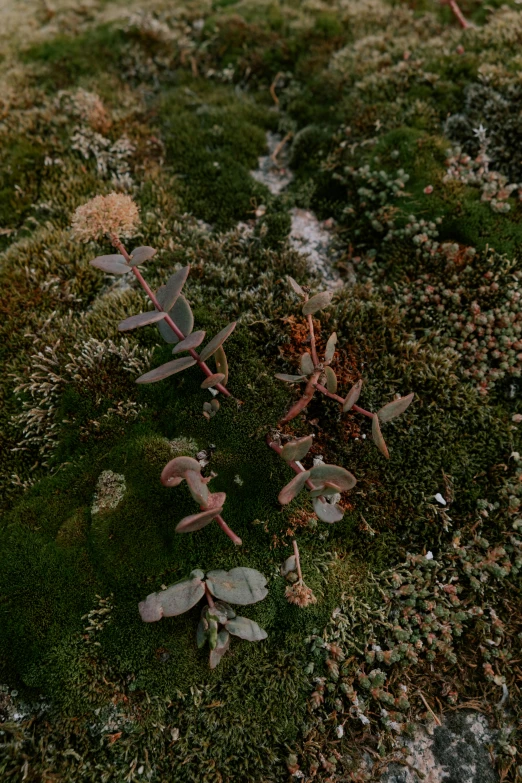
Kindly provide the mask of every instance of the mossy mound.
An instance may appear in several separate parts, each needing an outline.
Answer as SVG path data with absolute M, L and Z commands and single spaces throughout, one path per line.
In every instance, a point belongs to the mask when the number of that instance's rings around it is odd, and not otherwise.
M 522 366 L 520 157 L 508 151 L 516 143 L 522 14 L 516 4 L 485 6 L 466 0 L 461 9 L 476 26 L 461 31 L 447 6 L 381 2 L 284 3 L 222 2 L 175 7 L 166 0 L 125 8 L 116 2 L 96 2 L 84 14 L 64 0 L 46 11 L 35 7 L 34 27 L 0 43 L 5 65 L 0 102 L 0 309 L 1 404 L 0 677 L 13 708 L 0 727 L 0 775 L 9 780 L 120 781 L 280 781 L 302 770 L 307 780 L 367 780 L 372 773 L 359 762 L 368 747 L 383 760 L 397 755 L 397 736 L 436 713 L 474 702 L 502 726 L 496 754 L 503 781 L 521 779 L 511 750 L 522 703 L 517 687 L 520 633 L 521 507 L 519 410 Z M 326 220 L 332 236 L 333 305 L 313 317 L 320 356 L 332 331 L 339 337 L 333 367 L 342 396 L 362 376 L 361 406 L 372 411 L 413 390 L 416 398 L 405 414 L 382 427 L 391 454 L 388 462 L 372 443 L 371 421 L 317 394 L 303 414 L 284 427 L 284 435 L 315 435 L 311 455 L 350 469 L 358 483 L 343 499 L 344 518 L 333 526 L 317 521 L 305 492 L 283 509 L 277 494 L 294 474 L 265 442 L 300 391 L 273 378 L 275 373 L 295 373 L 309 342 L 287 275 L 316 291 L 325 283 L 290 242 L 296 206 Z M 148 244 L 159 251 L 142 269 L 154 291 L 179 267 L 192 265 L 184 290 L 199 328 L 213 335 L 234 319 L 239 323 L 226 343 L 232 395 L 208 421 L 202 405 L 212 399 L 197 367 L 158 383 L 138 386 L 135 378 L 173 357 L 153 325 L 122 336 L 116 325 L 148 307 L 136 280 L 105 275 L 87 262 L 111 250 L 107 243 L 76 244 L 69 231 L 73 211 L 88 199 L 117 190 L 133 196 L 142 220 L 128 248 Z M 215 671 L 195 642 L 199 610 L 145 625 L 136 607 L 147 595 L 200 569 L 255 567 L 268 579 L 268 597 L 242 612 L 268 631 L 268 640 L 254 645 L 237 638 Z M 176 535 L 176 523 L 197 510 L 185 485 L 166 489 L 158 478 L 172 456 L 206 451 L 212 490 L 228 494 L 222 516 L 244 543 L 237 549 L 214 522 L 194 534 Z M 304 609 L 288 603 L 279 565 L 290 555 L 293 537 L 299 541 L 304 578 L 318 600 Z M 267 132 L 273 171 L 291 184 L 274 193 L 250 174 L 267 153 Z M 508 687 L 512 712 L 507 722 L 496 709 L 502 685 Z

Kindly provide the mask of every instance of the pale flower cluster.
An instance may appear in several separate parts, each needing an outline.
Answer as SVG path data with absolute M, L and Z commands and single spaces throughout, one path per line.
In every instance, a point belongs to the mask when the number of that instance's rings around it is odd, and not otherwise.
M 130 196 L 114 192 L 104 196 L 98 196 L 76 209 L 72 221 L 72 233 L 74 238 L 82 242 L 86 242 L 103 238 L 106 234 L 113 234 L 120 238 L 124 238 L 133 236 L 139 223 L 139 214 L 137 206 Z
M 311 589 L 304 584 L 303 580 L 299 580 L 292 585 L 287 586 L 285 592 L 285 596 L 289 602 L 303 608 L 318 601 Z

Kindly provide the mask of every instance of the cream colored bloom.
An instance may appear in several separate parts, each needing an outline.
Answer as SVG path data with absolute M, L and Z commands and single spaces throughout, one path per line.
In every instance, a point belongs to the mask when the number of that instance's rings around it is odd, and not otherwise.
M 317 602 L 317 600 L 311 589 L 305 585 L 305 584 L 302 580 L 298 580 L 295 584 L 288 586 L 285 591 L 285 596 L 289 602 L 297 605 L 302 608 Z
M 107 234 L 114 234 L 120 238 L 133 236 L 139 222 L 139 215 L 138 208 L 130 196 L 113 192 L 106 196 L 98 196 L 81 206 L 75 211 L 72 221 L 72 232 L 75 239 L 84 242 L 103 238 Z

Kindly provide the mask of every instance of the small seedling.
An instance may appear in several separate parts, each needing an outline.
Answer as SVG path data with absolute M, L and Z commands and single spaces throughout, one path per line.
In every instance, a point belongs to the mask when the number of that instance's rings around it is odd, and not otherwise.
M 190 610 L 205 596 L 208 604 L 203 607 L 197 631 L 197 644 L 200 649 L 208 641 L 210 648 L 210 668 L 215 668 L 229 648 L 231 634 L 252 642 L 267 639 L 267 634 L 255 621 L 237 615 L 230 604 L 243 606 L 256 603 L 264 599 L 268 593 L 265 577 L 256 570 L 244 567 L 236 567 L 228 572 L 221 570 L 210 571 L 206 576 L 200 569 L 192 571 L 189 578 L 172 585 L 165 590 L 148 595 L 139 605 L 140 616 L 144 622 L 154 622 L 163 618 L 180 615 Z
M 310 490 L 314 510 L 319 519 L 328 523 L 332 523 L 342 520 L 344 513 L 343 509 L 336 503 L 330 503 L 326 498 L 333 497 L 353 488 L 356 483 L 355 477 L 347 470 L 339 466 L 320 463 L 307 470 L 301 464 L 300 460 L 306 456 L 312 445 L 313 436 L 311 435 L 288 442 L 282 447 L 268 435 L 267 444 L 282 457 L 297 475 L 280 491 L 278 498 L 281 505 L 287 505 L 297 496 L 306 485 Z
M 285 596 L 289 602 L 303 608 L 309 605 L 318 602 L 313 592 L 304 582 L 301 568 L 299 551 L 297 542 L 294 538 L 293 543 L 294 554 L 289 557 L 281 567 L 281 575 L 292 583 L 286 587 Z
M 306 352 L 300 357 L 300 375 L 292 375 L 277 373 L 275 377 L 288 383 L 306 382 L 304 394 L 290 409 L 280 422 L 281 426 L 292 420 L 308 406 L 317 391 L 341 403 L 343 412 L 354 411 L 372 419 L 372 438 L 383 455 L 389 459 L 389 453 L 381 431 L 380 424 L 395 418 L 407 409 L 414 397 L 413 393 L 384 405 L 377 413 L 372 413 L 356 405 L 362 389 L 362 379 L 356 382 L 344 399 L 337 394 L 338 380 L 330 365 L 334 357 L 337 340 L 336 332 L 332 333 L 327 342 L 323 362 L 318 359 L 313 320 L 313 314 L 327 307 L 331 302 L 332 292 L 320 292 L 310 298 L 307 291 L 292 278 L 287 278 L 294 292 L 303 300 L 302 313 L 306 316 L 309 328 L 311 352 Z
M 193 333 L 194 319 L 189 303 L 181 292 L 190 271 L 190 265 L 178 270 L 154 294 L 137 267 L 154 258 L 157 251 L 149 246 L 138 247 L 128 253 L 120 238 L 120 232 L 133 233 L 138 222 L 138 209 L 130 197 L 114 193 L 107 196 L 99 196 L 77 209 L 73 219 L 73 233 L 83 241 L 105 237 L 119 253 L 100 256 L 89 262 L 92 266 L 104 272 L 116 275 L 134 274 L 155 309 L 132 316 L 119 323 L 119 331 L 127 331 L 155 323 L 164 341 L 173 346 L 172 354 L 187 352 L 187 356 L 179 357 L 148 372 L 137 379 L 137 383 L 150 383 L 162 380 L 197 364 L 205 375 L 202 388 L 214 388 L 225 396 L 231 396 L 226 387 L 228 379 L 228 364 L 222 345 L 235 328 L 236 322 L 230 323 L 208 342 L 199 355 L 195 349 L 205 340 L 206 332 L 201 330 Z M 216 366 L 214 373 L 205 362 L 213 356 Z
M 197 460 L 186 456 L 182 456 L 173 459 L 164 468 L 161 475 L 161 483 L 167 487 L 174 487 L 180 485 L 184 479 L 194 500 L 200 505 L 200 511 L 182 519 L 176 527 L 176 533 L 182 533 L 193 532 L 201 529 L 215 519 L 220 527 L 236 545 L 240 546 L 243 542 L 229 527 L 220 515 L 226 499 L 226 493 L 221 492 L 215 493 L 210 493 L 207 485 L 211 479 L 201 476 L 201 466 Z

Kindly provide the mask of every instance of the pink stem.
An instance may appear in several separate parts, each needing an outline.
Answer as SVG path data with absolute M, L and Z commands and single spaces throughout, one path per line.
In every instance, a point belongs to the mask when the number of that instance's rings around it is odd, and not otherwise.
M 215 517 L 215 519 L 220 527 L 233 542 L 235 545 L 240 546 L 242 545 L 242 540 L 233 532 L 220 515 L 219 515 Z
M 132 270 L 147 295 L 158 311 L 165 312 L 159 303 L 155 295 L 136 266 L 132 266 Z M 213 373 L 203 360 L 202 361 L 195 350 L 189 348 L 188 352 L 195 360 L 207 377 L 210 377 Z M 185 339 L 185 336 L 168 314 L 164 320 L 174 332 L 180 341 Z M 121 242 L 117 237 L 113 237 L 112 241 L 115 248 L 118 249 L 128 263 L 132 260 Z M 231 393 L 221 384 L 216 384 L 214 388 L 221 392 L 224 396 L 231 396 Z
M 319 362 L 316 347 L 314 328 L 312 315 L 308 314 L 307 319 L 310 333 L 311 349 L 312 359 L 315 367 L 319 366 Z
M 345 399 L 336 394 L 330 393 L 327 388 L 320 384 L 316 382 L 315 388 L 326 396 L 327 396 L 341 403 L 344 403 Z M 355 411 L 362 414 L 370 418 L 374 418 L 374 414 L 354 404 L 351 409 Z
M 455 0 L 447 0 L 448 3 L 453 13 L 458 21 L 460 25 L 463 29 L 467 29 L 472 26 L 465 18 L 460 8 Z
M 205 594 L 210 608 L 214 608 L 215 604 L 213 598 L 207 585 L 206 582 L 204 584 Z
M 300 557 L 297 542 L 295 538 L 293 541 L 293 547 L 296 564 L 296 568 L 299 580 L 303 581 L 302 580 L 302 574 L 300 562 Z

